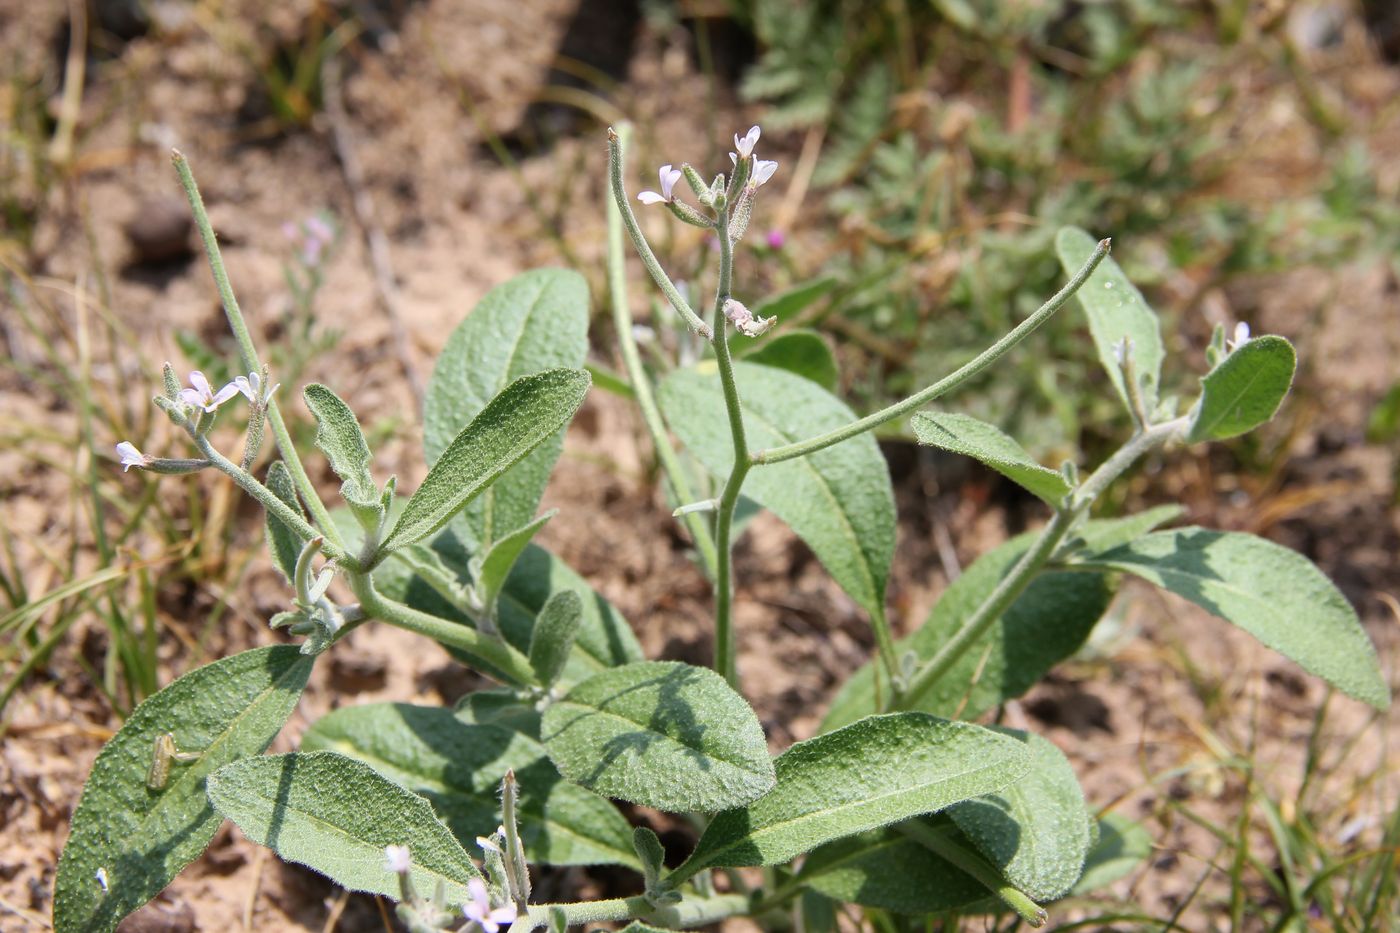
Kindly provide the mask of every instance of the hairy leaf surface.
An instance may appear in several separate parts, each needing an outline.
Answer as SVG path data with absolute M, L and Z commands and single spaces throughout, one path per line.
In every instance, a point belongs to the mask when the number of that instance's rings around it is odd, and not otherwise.
M 189 672 L 140 704 L 97 757 L 73 817 L 71 833 L 60 860 L 55 885 L 54 922 L 56 931 L 109 931 L 123 918 L 155 896 L 188 864 L 202 853 L 223 821 L 204 795 L 206 776 L 227 763 L 262 752 L 281 729 L 301 695 L 314 661 L 293 646 L 281 645 L 248 650 Z M 170 731 L 180 752 L 201 752 L 197 761 L 173 765 L 165 788 L 153 791 L 147 783 L 156 738 Z M 105 893 L 97 872 L 108 883 Z
M 222 768 L 208 778 L 209 801 L 252 840 L 275 851 L 282 859 L 311 867 L 345 888 L 399 899 L 400 880 L 385 864 L 385 848 L 390 845 L 407 845 L 411 856 L 410 876 L 417 890 L 431 892 L 442 882 L 450 899 L 461 902 L 468 898 L 466 884 L 481 874 L 448 829 L 434 815 L 430 803 L 384 777 L 364 763 L 332 752 L 324 751 L 248 758 Z
M 538 741 L 500 725 L 468 725 L 446 708 L 395 704 L 371 704 L 342 708 L 318 720 L 306 734 L 301 747 L 306 751 L 329 750 L 365 762 L 385 777 L 431 802 L 434 812 L 466 846 L 478 836 L 490 836 L 500 822 L 500 783 L 508 769 L 514 769 L 520 787 L 519 822 L 529 860 L 553 864 L 636 864 L 629 825 L 612 804 L 579 787 L 563 781 Z
M 913 712 L 869 717 L 837 731 L 795 744 L 776 760 L 777 787 L 745 808 L 722 812 L 710 823 L 689 860 L 678 870 L 685 878 L 702 868 L 770 865 L 786 862 L 825 843 L 945 808 L 957 802 L 997 791 L 1024 775 L 1032 760 L 1024 745 L 1012 738 L 971 724 L 948 721 Z
M 919 443 L 972 457 L 1016 483 L 1052 506 L 1057 506 L 1072 489 L 1061 472 L 1039 464 L 1013 439 L 994 426 L 967 415 L 948 412 L 925 412 L 914 416 L 912 423 L 915 435 Z
M 773 786 L 774 768 L 759 721 L 750 706 L 713 671 L 676 662 L 638 662 L 597 674 L 579 684 L 546 711 L 540 731 L 551 758 L 566 778 L 603 795 L 676 812 L 711 812 L 741 805 L 761 796 Z
M 586 356 L 589 299 L 586 281 L 576 272 L 559 269 L 541 269 L 523 273 L 487 293 L 451 335 L 437 362 L 424 399 L 424 440 L 427 463 L 434 464 L 466 425 L 499 393 L 518 378 L 553 369 L 578 369 Z M 544 441 L 473 502 L 453 525 L 467 542 L 476 548 L 530 522 L 562 448 L 562 430 Z

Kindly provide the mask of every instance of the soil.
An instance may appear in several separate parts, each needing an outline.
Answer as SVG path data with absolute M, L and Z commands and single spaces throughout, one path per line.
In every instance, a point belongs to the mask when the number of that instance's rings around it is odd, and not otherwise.
M 334 351 L 312 359 L 302 376 L 341 390 L 376 435 L 376 471 L 411 489 L 424 474 L 409 371 L 422 381 L 451 329 L 486 290 L 527 268 L 562 262 L 560 242 L 600 293 L 604 136 L 593 120 L 537 118 L 556 48 L 576 22 L 571 0 L 364 3 L 377 27 L 352 49 L 344 90 L 350 129 L 395 273 L 407 358 L 399 358 L 324 115 L 304 127 L 278 127 L 249 48 L 294 47 L 315 2 L 149 3 L 159 27 L 123 41 L 111 23 L 87 67 L 76 182 L 59 190 L 17 192 L 40 205 L 30 254 L 17 261 L 58 314 L 54 338 L 72 330 L 80 310 L 69 295 L 75 281 L 130 335 L 126 356 L 94 356 L 94 381 L 111 405 L 136 413 L 158 377 L 151 361 L 184 359 L 176 333 L 219 342 L 224 320 L 206 268 L 196 254 L 166 152 L 180 147 L 196 171 L 241 304 L 260 335 L 275 335 L 289 300 L 281 269 L 292 250 L 281 228 L 324 209 L 342 225 L 317 302 L 318 324 L 342 333 Z M 1397 714 L 1377 718 L 1236 631 L 1182 602 L 1129 583 L 1088 649 L 1002 713 L 1004 723 L 1039 730 L 1069 755 L 1092 803 L 1146 821 L 1158 844 L 1153 859 L 1109 892 L 1148 917 L 1172 916 L 1187 929 L 1223 929 L 1221 843 L 1187 812 L 1226 824 L 1254 794 L 1294 802 L 1320 706 L 1328 710 L 1317 741 L 1333 806 L 1317 831 L 1348 853 L 1375 846 L 1400 794 L 1400 775 L 1386 763 Z M 1400 511 L 1392 503 L 1397 451 L 1363 441 L 1370 408 L 1397 377 L 1400 331 L 1394 270 L 1375 262 L 1234 282 L 1201 300 L 1296 340 L 1307 366 L 1292 408 L 1259 442 L 1277 469 L 1242 474 L 1229 450 L 1172 452 L 1130 483 L 1136 503 L 1182 502 L 1192 523 L 1262 533 L 1315 559 L 1358 607 L 1393 682 L 1400 639 Z M 545 504 L 562 510 L 542 537 L 630 618 L 648 656 L 708 663 L 710 594 L 658 489 L 646 436 L 628 403 L 595 390 L 573 427 Z M 0 778 L 0 930 L 43 929 L 68 818 L 96 752 L 121 721 L 87 672 L 105 653 L 101 624 L 84 617 L 6 711 Z M 741 679 L 776 752 L 814 733 L 833 688 L 872 653 L 867 622 L 801 543 L 771 516 L 759 516 L 737 548 Z M 1001 480 L 898 444 L 887 445 L 902 518 L 889 605 L 901 632 L 914 629 L 961 566 L 1042 516 Z M 226 826 L 205 855 L 123 931 L 385 929 L 384 904 L 339 892 L 314 873 L 279 862 Z M 227 548 L 208 579 L 228 581 L 161 596 L 163 682 L 220 654 L 280 639 L 263 622 L 287 599 L 279 577 L 255 552 L 258 513 L 212 476 L 184 481 Z M 365 627 L 318 665 L 303 703 L 273 750 L 291 750 L 308 724 L 336 705 L 380 700 L 450 703 L 477 682 L 439 650 L 395 629 Z M 681 28 L 641 27 L 613 98 L 594 102 L 606 118 L 625 111 L 641 129 L 634 164 L 655 164 L 656 140 L 703 140 L 711 105 L 724 132 L 758 118 L 725 90 L 710 103 Z M 79 572 L 95 568 L 95 550 L 67 491 L 68 455 L 0 449 L 4 524 L 35 594 L 61 584 L 41 542 L 80 539 Z M 3 330 L 12 365 L 0 370 L 0 407 L 10 419 L 72 433 L 76 409 L 31 376 L 45 348 L 11 318 Z M 66 46 L 65 5 L 0 0 L 0 50 L 21 74 L 53 73 Z M 620 873 L 568 871 L 547 880 L 557 890 L 632 893 L 637 880 Z M 1372 60 L 1348 81 L 1379 100 L 1400 90 L 1396 69 Z M 1400 166 L 1400 132 L 1393 117 L 1370 138 L 1378 165 Z M 1232 753 L 1253 758 L 1252 784 L 1220 763 Z M 1299 130 L 1300 115 L 1270 110 L 1279 139 Z M 491 134 L 517 150 L 509 166 L 487 153 Z M 777 137 L 770 150 L 791 161 L 800 141 Z M 595 357 L 613 366 L 604 327 L 597 327 Z M 1268 197 L 1269 186 L 1254 175 L 1241 197 Z M 698 243 L 682 234 L 665 241 L 674 256 Z M 649 305 L 637 275 L 633 301 L 642 319 Z M 1069 905 L 1054 920 L 1071 922 L 1088 908 Z M 801 234 L 787 248 L 802 263 Z

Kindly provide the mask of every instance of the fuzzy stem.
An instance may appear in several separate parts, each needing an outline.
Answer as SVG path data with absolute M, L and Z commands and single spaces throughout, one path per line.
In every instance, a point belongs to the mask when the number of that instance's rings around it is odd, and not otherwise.
M 614 325 L 624 366 L 658 461 L 679 504 L 694 501 L 694 495 L 667 434 L 664 422 L 656 402 L 633 335 L 633 321 L 627 301 L 627 286 L 622 241 L 622 211 L 615 200 L 608 207 L 608 279 Z M 700 514 L 687 513 L 682 516 L 698 551 L 707 574 L 713 577 L 716 565 L 716 547 L 708 524 Z M 617 146 L 619 153 L 630 132 L 630 126 L 623 124 L 618 131 L 619 141 Z
M 1066 535 L 1102 492 L 1143 454 L 1176 438 L 1189 425 L 1189 418 L 1185 417 L 1151 427 L 1138 433 L 1099 467 L 1070 497 L 1069 501 L 1059 508 L 1031 547 L 963 625 L 911 679 L 902 698 L 897 698 L 893 705 L 899 709 L 915 709 L 919 701 L 987 631 L 1022 593 L 1053 556 Z
M 960 387 L 978 375 L 1039 328 L 1071 298 L 1110 252 L 1110 241 L 1104 238 L 1084 265 L 1064 287 L 1028 318 L 977 357 L 948 376 L 910 397 L 838 429 L 801 441 L 753 453 L 753 462 L 757 465 L 771 464 L 807 455 L 856 436 L 922 407 L 937 398 Z
M 740 401 L 728 345 L 724 305 L 730 298 L 733 258 L 728 226 L 728 204 L 719 207 L 715 228 L 720 245 L 720 269 L 713 314 L 714 336 L 711 341 L 715 351 L 733 446 L 733 467 L 720 496 L 715 526 L 717 561 L 715 577 L 715 612 L 716 616 L 714 668 L 737 690 L 738 680 L 736 649 L 732 623 L 732 530 L 734 514 L 742 485 L 751 466 Z
M 426 636 L 446 646 L 457 648 L 488 663 L 517 686 L 537 684 L 538 680 L 526 656 L 502 639 L 488 636 L 471 627 L 428 614 L 384 597 L 375 590 L 370 575 L 363 573 L 346 573 L 345 578 L 367 616 L 374 617 L 394 626 Z
M 547 927 L 551 913 L 556 910 L 562 911 L 569 926 L 625 921 L 640 918 L 664 928 L 684 928 L 708 925 L 730 917 L 747 913 L 750 899 L 742 895 L 726 894 L 707 897 L 688 897 L 678 905 L 656 908 L 643 896 L 585 902 L 535 905 L 517 922 L 523 933 L 541 927 Z
M 622 220 L 644 266 L 666 298 L 691 328 L 707 339 L 713 338 L 713 331 L 692 309 L 667 276 L 643 235 L 627 197 L 623 181 L 623 155 L 621 138 L 615 130 L 609 127 L 609 173 L 614 202 L 618 207 Z
M 191 170 L 183 154 L 177 150 L 172 152 L 172 160 L 191 208 L 228 322 L 238 346 L 242 368 L 250 373 L 263 373 L 252 338 L 227 276 L 216 237 Z M 276 402 L 269 398 L 266 415 L 280 453 L 308 509 L 336 551 L 343 551 L 343 539 L 304 468 Z

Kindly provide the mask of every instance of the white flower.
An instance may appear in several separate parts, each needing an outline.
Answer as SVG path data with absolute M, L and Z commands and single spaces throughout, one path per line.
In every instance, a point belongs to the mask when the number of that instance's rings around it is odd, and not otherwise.
M 756 144 L 761 134 L 761 128 L 757 125 L 753 125 L 742 139 L 736 133 L 734 137 L 735 147 L 737 151 L 738 157 L 747 158 L 751 155 Z
M 397 874 L 403 874 L 409 871 L 410 865 L 410 851 L 407 846 L 399 845 L 389 845 L 384 848 L 385 863 L 385 870 Z
M 643 204 L 670 203 L 674 199 L 673 190 L 676 183 L 681 177 L 683 173 L 680 169 L 673 169 L 671 163 L 660 166 L 659 177 L 661 192 L 659 193 L 649 190 L 640 192 L 637 197 Z
M 726 317 L 736 328 L 742 334 L 749 337 L 757 337 L 768 331 L 776 322 L 776 316 L 768 318 L 756 318 L 746 306 L 734 299 L 726 299 L 723 310 Z
M 495 834 L 489 837 L 484 837 L 480 836 L 476 837 L 476 842 L 483 851 L 491 851 L 504 856 L 504 852 L 500 844 L 496 841 L 497 837 L 504 838 L 506 834 L 503 825 L 498 828 Z
M 1232 339 L 1226 341 L 1226 346 L 1228 351 L 1232 351 L 1250 340 L 1251 332 L 1249 325 L 1241 320 L 1235 327 Z
M 180 397 L 186 404 L 200 408 L 209 413 L 215 412 L 219 406 L 238 393 L 239 388 L 233 381 L 214 392 L 207 379 L 201 371 L 192 371 L 189 380 L 193 388 L 185 388 L 181 390 Z
M 499 908 L 491 909 L 490 900 L 485 883 L 479 878 L 473 878 L 468 884 L 468 891 L 472 899 L 462 907 L 466 917 L 477 924 L 487 933 L 498 933 L 501 925 L 513 923 L 517 916 L 517 908 L 513 902 Z
M 274 383 L 264 391 L 260 374 L 254 372 L 244 376 L 235 377 L 231 384 L 248 399 L 249 403 L 257 407 L 266 407 L 270 401 L 274 392 L 280 387 L 280 383 Z
M 765 183 L 771 178 L 778 168 L 778 162 L 770 160 L 756 160 L 751 178 L 751 183 L 756 187 Z
M 101 887 L 103 892 L 106 893 L 109 891 L 109 880 L 105 868 L 99 867 L 95 874 L 95 878 Z
M 132 442 L 124 441 L 116 445 L 116 450 L 120 457 L 120 461 L 126 473 L 132 466 L 143 468 L 149 463 L 150 459 L 139 451 Z

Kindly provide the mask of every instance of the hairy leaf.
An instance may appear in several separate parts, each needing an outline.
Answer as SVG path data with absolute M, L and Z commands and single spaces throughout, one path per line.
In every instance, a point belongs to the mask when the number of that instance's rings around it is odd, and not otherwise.
M 972 457 L 1016 483 L 1051 505 L 1057 507 L 1072 489 L 1061 472 L 1039 464 L 1013 439 L 994 426 L 967 415 L 948 412 L 928 412 L 915 415 L 912 424 L 917 442 Z
M 521 528 L 512 531 L 490 545 L 482 560 L 477 578 L 478 592 L 491 615 L 495 617 L 497 599 L 517 560 L 536 534 L 557 513 L 558 509 L 552 509 Z
M 794 745 L 776 760 L 777 787 L 745 808 L 722 812 L 710 823 L 689 860 L 678 871 L 684 878 L 707 867 L 756 866 L 784 863 L 827 842 L 942 809 L 960 801 L 998 791 L 1024 775 L 1032 760 L 1022 742 L 980 727 L 912 712 L 869 717 L 844 728 Z
M 305 685 L 314 661 L 293 646 L 272 646 L 242 652 L 189 672 L 140 704 L 98 756 L 73 817 L 71 832 L 60 861 L 55 884 L 54 923 L 57 931 L 109 931 L 124 917 L 159 893 L 184 867 L 202 853 L 223 821 L 205 798 L 205 777 L 224 764 L 263 751 L 285 724 Z M 198 760 L 173 765 L 166 786 L 154 791 L 147 784 L 156 738 L 171 732 L 179 752 L 200 752 Z
M 304 544 L 300 537 L 278 518 L 269 512 L 265 517 L 265 530 L 267 546 L 274 564 L 289 584 L 294 581 L 295 567 Z M 279 499 L 304 518 L 305 514 L 298 498 L 294 482 L 288 469 L 280 459 L 272 463 L 266 475 L 266 485 Z
M 639 662 L 603 672 L 582 682 L 544 713 L 541 738 L 563 776 L 600 794 L 674 812 L 713 811 L 743 805 L 771 789 L 775 776 L 761 727 L 751 707 L 713 671 L 676 662 Z
M 1290 389 L 1296 366 L 1296 354 L 1291 344 L 1280 336 L 1266 335 L 1246 342 L 1236 348 L 1202 379 L 1202 394 L 1193 415 L 1187 438 L 1191 442 L 1231 438 L 1247 432 L 1271 420 Z
M 553 369 L 575 369 L 582 366 L 586 355 L 589 299 L 585 278 L 575 272 L 561 269 L 541 269 L 523 273 L 487 293 L 450 336 L 436 364 L 424 401 L 424 442 L 427 462 L 433 465 L 465 426 L 512 382 L 521 377 Z M 562 447 L 562 430 L 544 441 L 466 508 L 454 526 L 470 546 L 478 547 L 530 522 Z
M 1060 661 L 1077 651 L 1107 608 L 1113 591 L 1104 575 L 1062 572 L 1040 574 L 1002 616 L 920 700 L 917 708 L 937 715 L 973 718 L 1009 698 L 1019 697 Z M 948 587 L 921 628 L 895 645 L 900 657 L 912 650 L 921 662 L 932 658 L 992 592 L 1033 541 L 1032 534 L 1017 537 L 982 556 Z M 822 728 L 832 730 L 879 710 L 881 701 L 889 698 L 887 677 L 872 663 L 867 663 L 850 678 L 829 709 Z
M 867 433 L 802 458 L 754 468 L 744 486 L 744 494 L 776 514 L 804 540 L 843 589 L 873 616 L 883 617 L 885 593 L 895 540 L 894 502 L 887 466 L 873 437 Z M 782 370 L 741 362 L 734 364 L 750 449 L 756 451 L 790 443 L 855 421 L 850 409 L 815 383 Z M 732 442 L 718 374 L 689 369 L 673 372 L 660 387 L 659 399 L 669 423 L 702 464 L 717 477 L 726 478 L 732 466 Z
M 528 453 L 566 425 L 585 397 L 591 380 L 584 370 L 549 370 L 518 379 L 499 394 L 461 431 L 439 458 L 409 502 L 383 544 L 385 551 L 424 539 L 440 529 L 458 511 Z
M 331 390 L 323 385 L 312 383 L 303 390 L 304 400 L 318 422 L 315 443 L 327 457 L 333 470 L 342 480 L 341 494 L 362 524 L 378 524 L 379 496 L 370 470 L 371 454 L 357 419 L 352 410 Z
M 1119 518 L 1090 520 L 1073 529 L 1069 543 L 1076 548 L 1092 553 L 1110 549 L 1132 541 L 1185 514 L 1185 509 L 1179 505 L 1172 504 L 1154 507 L 1143 512 Z
M 1076 297 L 1085 310 L 1101 362 L 1125 405 L 1130 405 L 1129 396 L 1116 355 L 1116 345 L 1125 337 L 1131 341 L 1133 358 L 1144 402 L 1150 412 L 1155 407 L 1160 381 L 1160 372 L 1164 353 L 1158 318 L 1112 257 L 1106 257 L 1077 293 Z M 1097 241 L 1081 228 L 1065 227 L 1056 236 L 1056 247 L 1066 275 L 1072 275 L 1084 265 L 1097 247 Z
M 400 881 L 385 865 L 385 848 L 390 845 L 407 845 L 411 858 L 410 877 L 418 891 L 432 892 L 442 882 L 451 900 L 464 901 L 468 896 L 466 884 L 481 875 L 449 829 L 435 817 L 428 802 L 375 772 L 366 764 L 330 751 L 252 757 L 227 766 L 209 777 L 208 799 L 250 839 L 275 851 L 283 860 L 303 864 L 323 874 L 342 887 L 399 899 Z
M 1086 565 L 1130 572 L 1181 596 L 1249 632 L 1266 645 L 1352 696 L 1381 710 L 1389 707 L 1389 692 L 1374 649 L 1351 605 L 1331 581 L 1310 561 L 1298 553 L 1253 535 L 1189 527 L 1155 533 L 1085 560 Z
M 799 876 L 810 888 L 837 900 L 914 915 L 956 910 L 966 913 L 980 913 L 996 910 L 1000 904 L 980 882 L 909 837 L 887 828 L 822 845 L 805 859 Z M 942 815 L 928 819 L 933 831 L 945 834 L 970 846 L 953 823 Z
M 558 679 L 566 664 L 576 639 L 582 619 L 582 601 L 574 591 L 566 590 L 553 595 L 539 614 L 532 632 L 528 655 L 532 668 L 546 687 L 552 686 Z
M 834 392 L 840 379 L 836 360 L 830 348 L 822 337 L 814 330 L 798 330 L 788 331 L 757 344 L 752 351 L 743 354 L 742 358 L 748 362 L 782 369 L 813 381 L 829 392 Z
M 950 806 L 948 815 L 1010 883 L 1037 901 L 1044 902 L 1064 896 L 1080 878 L 1091 843 L 1091 821 L 1078 780 L 1066 757 L 1053 743 L 1036 734 L 1006 729 L 996 730 L 1026 744 L 1033 760 L 1030 771 L 1019 780 L 994 794 Z
M 514 769 L 520 787 L 519 822 L 529 860 L 553 864 L 636 864 L 630 826 L 611 803 L 562 779 L 537 741 L 501 725 L 467 725 L 449 709 L 401 704 L 373 704 L 342 708 L 318 720 L 303 738 L 303 750 L 330 750 L 361 761 L 404 788 L 424 797 L 459 840 L 468 845 L 478 836 L 489 836 L 500 822 L 500 786 L 507 769 Z

